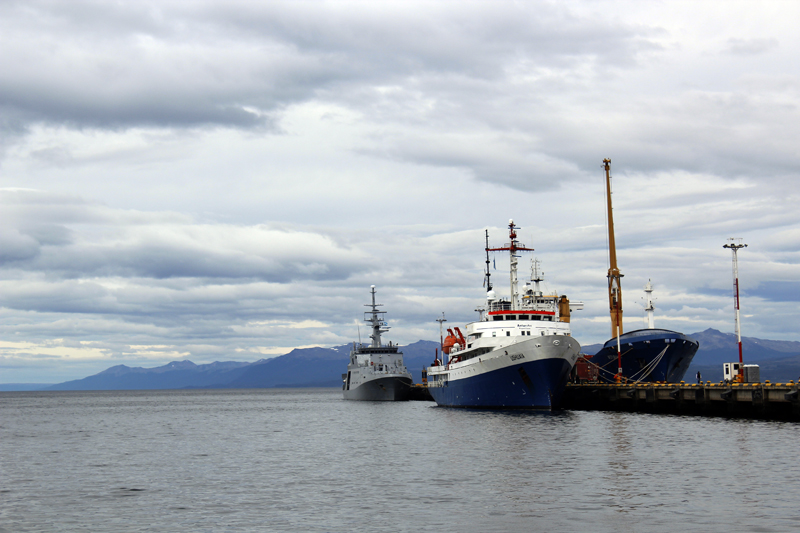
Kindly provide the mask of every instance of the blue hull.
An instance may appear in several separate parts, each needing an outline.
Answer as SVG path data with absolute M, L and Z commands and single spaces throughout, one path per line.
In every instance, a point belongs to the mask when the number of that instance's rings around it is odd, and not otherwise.
M 686 372 L 699 347 L 699 343 L 690 337 L 674 331 L 659 329 L 646 329 L 629 332 L 620 337 L 623 377 L 636 381 L 677 383 L 683 380 Z M 618 366 L 616 337 L 605 342 L 603 348 L 589 360 L 600 368 L 598 379 L 605 382 L 613 382 Z
M 550 358 L 541 360 L 531 361 L 462 379 L 450 381 L 444 387 L 429 387 L 429 391 L 438 405 L 451 407 L 491 408 L 500 409 L 554 409 L 560 405 L 569 372 L 572 366 L 567 360 L 560 358 Z

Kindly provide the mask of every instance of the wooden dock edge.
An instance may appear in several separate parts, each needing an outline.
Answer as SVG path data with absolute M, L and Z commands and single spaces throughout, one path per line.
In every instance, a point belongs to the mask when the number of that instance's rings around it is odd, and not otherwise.
M 662 413 L 743 418 L 789 420 L 800 420 L 800 396 L 797 383 L 767 383 L 722 384 L 648 383 L 633 384 L 567 383 L 561 407 L 567 410 L 593 410 Z

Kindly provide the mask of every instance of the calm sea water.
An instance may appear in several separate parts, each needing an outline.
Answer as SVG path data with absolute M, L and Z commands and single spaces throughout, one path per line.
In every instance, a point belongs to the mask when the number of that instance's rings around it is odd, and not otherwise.
M 0 532 L 53 531 L 141 531 L 145 532 L 296 531 L 789 531 L 800 531 L 800 424 L 640 414 L 572 412 L 554 414 L 468 411 L 439 408 L 428 402 L 388 403 L 344 402 L 338 389 L 0 393 Z

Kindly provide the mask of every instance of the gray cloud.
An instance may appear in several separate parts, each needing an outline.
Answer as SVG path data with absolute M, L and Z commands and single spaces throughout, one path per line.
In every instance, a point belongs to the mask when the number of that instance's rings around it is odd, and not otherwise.
M 0 243 L 3 251 L 0 260 L 30 272 L 46 272 L 72 278 L 88 276 L 114 277 L 191 278 L 255 279 L 281 283 L 305 279 L 328 280 L 343 279 L 360 269 L 359 264 L 364 258 L 363 253 L 342 248 L 326 236 L 303 231 L 269 226 L 247 227 L 229 225 L 169 224 L 170 215 L 139 213 L 111 213 L 103 207 L 32 191 L 12 191 L 8 196 L 0 195 L 0 199 L 14 204 L 6 211 L 17 214 L 13 225 L 31 228 L 24 234 L 17 230 L 0 231 Z M 61 225 L 37 226 L 35 222 L 48 218 L 54 219 L 58 213 L 63 216 L 62 223 L 91 221 L 94 227 L 90 240 Z M 57 209 L 51 209 L 52 204 L 57 204 Z
M 580 342 L 602 342 L 608 335 L 602 158 L 613 158 L 615 217 L 627 321 L 639 325 L 641 287 L 651 277 L 656 286 L 657 324 L 688 332 L 711 327 L 731 330 L 730 258 L 721 247 L 728 236 L 743 236 L 750 244 L 740 263 L 748 332 L 777 332 L 779 338 L 796 338 L 797 309 L 793 299 L 800 231 L 796 215 L 800 86 L 794 59 L 796 7 L 784 6 L 780 20 L 767 10 L 745 4 L 732 16 L 725 2 L 704 4 L 707 18 L 697 18 L 690 5 L 677 4 L 669 14 L 638 2 L 521 3 L 517 2 L 271 2 L 0 2 L 0 329 L 0 366 L 40 373 L 75 368 L 76 378 L 123 361 L 147 365 L 173 360 L 260 359 L 301 345 L 337 345 L 356 339 L 370 284 L 378 285 L 396 341 L 410 342 L 439 335 L 434 318 L 444 310 L 452 324 L 470 320 L 482 298 L 483 229 L 490 228 L 492 242 L 503 243 L 509 217 L 522 226 L 521 237 L 544 263 L 548 286 L 587 304 L 572 322 Z M 493 279 L 500 290 L 507 288 L 506 258 L 499 253 Z
M 774 38 L 753 38 L 749 39 L 735 38 L 731 38 L 727 40 L 725 52 L 734 55 L 757 55 L 765 53 L 779 46 L 778 40 Z
M 62 4 L 47 2 L 22 3 L 10 2 L 3 4 L 4 71 L 0 78 L 0 102 L 8 115 L 20 121 L 62 123 L 76 127 L 191 126 L 206 124 L 246 127 L 268 124 L 274 111 L 321 94 L 339 100 L 363 85 L 407 84 L 410 77 L 441 77 L 444 72 L 460 76 L 464 79 L 506 79 L 508 69 L 529 62 L 541 67 L 571 68 L 580 56 L 614 64 L 632 64 L 641 49 L 649 49 L 646 30 L 598 24 L 559 8 L 508 4 L 501 10 L 479 2 L 452 10 L 445 3 L 433 8 L 449 22 L 445 23 L 410 4 L 363 4 L 355 6 L 315 3 L 210 3 L 160 2 L 156 4 L 77 2 Z

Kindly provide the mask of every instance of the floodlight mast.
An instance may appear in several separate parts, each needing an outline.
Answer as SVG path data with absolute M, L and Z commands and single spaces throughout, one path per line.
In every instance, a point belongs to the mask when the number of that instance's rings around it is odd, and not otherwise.
M 738 273 L 738 259 L 737 254 L 738 250 L 748 246 L 741 243 L 742 239 L 729 238 L 729 244 L 722 246 L 732 250 L 733 271 L 734 303 L 735 313 L 735 327 L 737 338 L 739 358 L 739 367 L 738 382 L 742 383 L 744 380 L 743 361 L 741 335 L 740 328 L 740 303 Z M 738 245 L 736 242 L 738 239 Z

